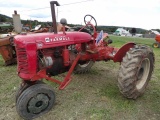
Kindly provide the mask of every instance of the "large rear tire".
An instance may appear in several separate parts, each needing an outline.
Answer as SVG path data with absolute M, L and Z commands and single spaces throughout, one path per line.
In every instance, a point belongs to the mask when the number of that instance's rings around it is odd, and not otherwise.
M 128 98 L 135 99 L 140 96 L 145 92 L 145 89 L 148 83 L 151 78 L 152 73 L 154 68 L 154 54 L 152 50 L 148 47 L 143 45 L 135 45 L 135 47 L 130 49 L 126 54 L 123 59 L 121 63 L 121 64 L 118 77 L 118 86 L 120 90 L 120 91 L 124 96 Z
M 94 63 L 95 62 L 91 60 L 83 63 L 78 63 L 75 68 L 74 71 L 74 73 L 78 74 L 83 73 L 81 74 L 88 72 L 90 70 Z
M 25 119 L 30 120 L 38 117 L 42 115 L 43 114 L 47 113 L 53 106 L 55 102 L 55 96 L 54 92 L 50 87 L 45 84 L 36 84 L 29 87 L 22 92 L 18 98 L 16 104 L 17 111 L 20 116 Z

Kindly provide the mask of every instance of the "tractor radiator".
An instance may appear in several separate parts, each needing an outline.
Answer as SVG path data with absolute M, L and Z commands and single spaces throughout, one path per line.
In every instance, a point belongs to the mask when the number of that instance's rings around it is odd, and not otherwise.
M 26 73 L 29 73 L 28 66 L 28 62 L 27 58 L 26 49 L 24 48 L 17 48 L 19 47 L 16 48 L 17 56 L 18 69 L 18 73 L 19 72 L 28 74 Z

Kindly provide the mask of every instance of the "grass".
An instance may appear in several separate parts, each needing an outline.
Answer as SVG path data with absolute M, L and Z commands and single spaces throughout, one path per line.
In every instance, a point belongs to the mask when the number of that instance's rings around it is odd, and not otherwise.
M 62 120 L 158 120 L 160 117 L 160 63 L 160 49 L 153 48 L 155 55 L 155 67 L 154 72 L 147 88 L 144 95 L 136 100 L 130 100 L 125 98 L 121 95 L 117 86 L 117 78 L 119 67 L 119 63 L 115 63 L 111 61 L 107 62 L 103 62 L 103 61 L 95 63 L 91 70 L 88 74 L 72 74 L 72 81 L 69 86 L 65 89 L 61 91 L 56 88 L 58 88 L 57 84 L 45 81 L 48 85 L 52 86 L 55 91 L 56 95 L 56 103 L 54 107 L 51 111 L 35 120 L 47 120 L 51 119 Z M 0 82 L 0 120 L 22 120 L 19 116 L 16 111 L 15 100 L 15 94 L 21 81 L 21 79 L 17 76 L 16 69 L 16 65 L 8 66 L 3 66 L 4 62 L 0 55 L 0 77 L 1 75 Z M 124 44 L 128 42 L 134 42 L 140 44 L 145 44 L 151 47 L 155 39 L 133 38 L 129 37 L 109 36 L 114 41 L 111 45 L 119 48 Z M 60 76 L 56 76 L 57 79 L 63 79 L 63 75 L 58 75 Z

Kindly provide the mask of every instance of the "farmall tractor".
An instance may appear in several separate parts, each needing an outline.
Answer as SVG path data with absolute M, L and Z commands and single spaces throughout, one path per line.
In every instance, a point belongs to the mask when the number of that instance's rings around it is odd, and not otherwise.
M 78 31 L 65 31 L 65 29 L 61 32 L 57 32 L 55 16 L 55 5 L 59 6 L 59 3 L 56 1 L 50 1 L 51 6 L 52 16 L 53 22 L 54 32 L 46 33 L 40 33 L 27 35 L 18 35 L 14 37 L 14 41 L 16 49 L 17 54 L 18 72 L 18 76 L 22 79 L 22 83 L 16 95 L 16 106 L 18 114 L 25 119 L 32 119 L 38 117 L 43 114 L 49 111 L 54 106 L 55 100 L 55 94 L 52 88 L 45 84 L 42 80 L 43 79 L 54 82 L 59 84 L 59 89 L 62 90 L 70 83 L 71 79 L 71 73 L 84 73 L 90 70 L 95 61 L 106 61 L 112 60 L 115 62 L 120 62 L 120 67 L 118 77 L 118 86 L 121 92 L 126 98 L 135 99 L 143 94 L 148 83 L 151 78 L 154 66 L 154 54 L 152 50 L 148 47 L 144 45 L 138 45 L 134 43 L 128 43 L 124 45 L 119 49 L 109 46 L 111 40 L 99 42 L 102 37 L 102 33 L 98 34 L 96 31 L 96 25 L 91 24 L 96 21 L 94 17 L 90 15 L 86 15 L 84 18 L 85 26 L 81 27 Z M 58 80 L 52 77 L 59 74 L 66 72 L 66 76 L 65 76 L 63 81 Z M 66 23 L 66 19 L 61 19 L 61 24 L 65 27 Z M 93 31 L 89 32 L 86 28 L 91 27 Z M 85 21 L 87 17 L 90 17 L 90 20 Z
M 156 41 L 157 42 L 153 43 L 153 47 L 156 48 L 160 48 L 160 33 L 159 35 L 156 35 L 155 39 Z

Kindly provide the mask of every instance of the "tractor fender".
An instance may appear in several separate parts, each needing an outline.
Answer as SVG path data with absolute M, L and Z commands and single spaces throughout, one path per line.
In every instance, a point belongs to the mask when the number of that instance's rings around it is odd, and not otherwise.
M 135 43 L 131 42 L 129 43 L 127 43 L 120 48 L 116 53 L 113 59 L 114 62 L 121 62 L 123 58 L 126 54 L 127 51 L 129 51 L 129 49 L 134 47 L 134 45 L 137 45 Z

